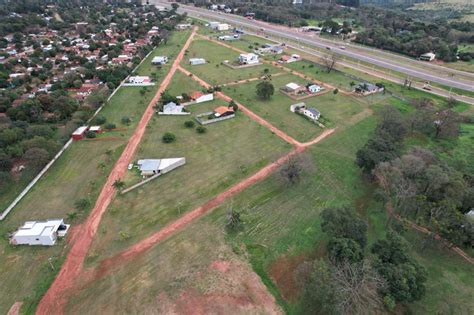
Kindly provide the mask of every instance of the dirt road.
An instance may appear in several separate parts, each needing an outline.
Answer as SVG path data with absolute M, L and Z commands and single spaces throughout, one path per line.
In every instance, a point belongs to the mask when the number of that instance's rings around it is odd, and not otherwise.
M 115 190 L 113 185 L 116 180 L 123 177 L 139 143 L 145 132 L 147 126 L 154 113 L 154 106 L 159 99 L 162 93 L 168 86 L 176 70 L 192 40 L 195 34 L 197 29 L 195 28 L 181 50 L 173 64 L 171 69 L 160 85 L 159 89 L 147 107 L 139 123 L 122 154 L 110 174 L 97 200 L 95 205 L 85 223 L 81 225 L 81 231 L 78 231 L 78 237 L 75 238 L 71 248 L 61 269 L 51 286 L 40 302 L 37 309 L 37 314 L 54 314 L 63 313 L 63 307 L 65 300 L 64 296 L 67 290 L 73 286 L 75 280 L 77 280 L 81 273 L 84 260 L 89 249 L 102 217 L 115 194 Z

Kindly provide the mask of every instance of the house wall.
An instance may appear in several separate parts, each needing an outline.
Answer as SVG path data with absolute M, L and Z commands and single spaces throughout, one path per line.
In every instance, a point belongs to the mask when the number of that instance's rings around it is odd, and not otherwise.
M 12 243 L 19 245 L 37 245 L 50 246 L 54 245 L 56 240 L 53 236 L 54 235 L 49 235 L 47 236 L 14 236 L 12 240 Z
M 207 94 L 205 95 L 204 95 L 195 100 L 195 103 L 200 103 L 208 101 L 212 101 L 214 98 L 213 94 Z

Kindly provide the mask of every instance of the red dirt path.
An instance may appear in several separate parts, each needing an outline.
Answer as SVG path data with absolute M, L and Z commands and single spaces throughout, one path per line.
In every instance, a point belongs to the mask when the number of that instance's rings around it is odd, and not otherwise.
M 197 30 L 195 27 L 192 33 L 181 50 L 173 64 L 171 69 L 161 84 L 157 92 L 147 107 L 139 123 L 122 154 L 110 174 L 97 200 L 95 205 L 85 223 L 81 225 L 80 237 L 76 237 L 61 269 L 47 292 L 40 302 L 37 309 L 37 314 L 54 314 L 63 313 L 63 308 L 65 301 L 64 295 L 66 290 L 72 287 L 75 281 L 81 275 L 84 260 L 89 249 L 102 217 L 113 197 L 115 193 L 113 183 L 124 175 L 129 164 L 138 145 L 154 112 L 154 106 L 168 85 L 192 40 Z

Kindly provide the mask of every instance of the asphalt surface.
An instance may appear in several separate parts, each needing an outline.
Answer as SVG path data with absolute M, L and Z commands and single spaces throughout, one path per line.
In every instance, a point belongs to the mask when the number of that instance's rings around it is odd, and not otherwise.
M 214 20 L 223 21 L 238 27 L 243 27 L 263 32 L 266 34 L 288 39 L 293 41 L 297 41 L 302 45 L 306 45 L 324 49 L 330 48 L 330 50 L 340 55 L 344 56 L 397 72 L 403 73 L 408 76 L 421 79 L 432 83 L 435 82 L 446 86 L 474 92 L 474 75 L 469 73 L 443 68 L 435 65 L 436 69 L 431 64 L 421 65 L 423 68 L 408 64 L 416 61 L 407 59 L 405 64 L 403 57 L 393 56 L 385 52 L 380 52 L 378 56 L 374 56 L 374 49 L 368 48 L 365 53 L 363 48 L 359 46 L 353 47 L 344 44 L 344 49 L 341 48 L 341 43 L 321 38 L 316 38 L 312 37 L 308 34 L 299 32 L 295 30 L 255 20 L 251 20 L 235 15 L 218 12 L 184 5 L 180 4 L 179 12 L 185 12 L 191 16 Z M 438 73 L 440 71 L 460 75 L 462 74 L 463 79 L 451 77 Z M 150 2 L 158 5 L 169 6 L 169 2 L 153 1 Z

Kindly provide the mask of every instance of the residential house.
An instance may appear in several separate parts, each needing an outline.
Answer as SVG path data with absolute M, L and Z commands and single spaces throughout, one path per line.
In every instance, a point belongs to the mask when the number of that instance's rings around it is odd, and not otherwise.
M 369 83 L 363 83 L 359 84 L 355 87 L 354 92 L 358 94 L 367 95 L 373 94 L 378 92 L 382 92 L 384 89 L 385 88 L 381 85 L 376 85 Z
M 320 92 L 322 89 L 322 87 L 318 85 L 314 84 L 311 84 L 307 86 L 307 89 L 309 92 L 314 94 Z
M 164 174 L 180 166 L 185 165 L 186 161 L 184 157 L 178 158 L 154 159 L 148 159 L 138 160 L 137 163 L 142 176 L 146 177 L 160 174 Z
M 290 111 L 293 112 L 299 112 L 305 109 L 306 108 L 306 104 L 303 102 L 295 104 L 294 104 L 290 106 Z
M 162 65 L 167 63 L 168 61 L 168 57 L 166 56 L 155 56 L 152 60 L 152 64 L 155 65 Z
M 205 64 L 206 62 L 206 60 L 202 58 L 190 58 L 189 60 L 189 64 L 192 65 L 198 65 Z
M 89 127 L 88 131 L 89 131 L 93 132 L 97 134 L 97 133 L 101 133 L 102 131 L 101 126 L 93 126 Z
M 303 109 L 303 115 L 304 115 L 312 120 L 316 121 L 317 120 L 319 119 L 321 114 L 320 113 L 317 109 L 313 108 L 307 108 Z
M 285 85 L 284 90 L 288 93 L 295 95 L 302 94 L 300 93 L 306 92 L 306 88 L 303 86 L 301 86 L 293 82 L 292 82 Z
M 192 25 L 188 23 L 186 24 L 177 24 L 175 27 L 176 30 L 183 30 L 192 28 Z
M 190 96 L 191 100 L 192 100 L 196 103 L 201 103 L 209 101 L 211 101 L 214 99 L 214 95 L 211 93 L 204 94 L 204 93 L 198 91 L 194 91 Z
M 253 53 L 244 53 L 239 55 L 239 63 L 243 65 L 247 64 L 245 65 L 258 64 L 259 62 L 259 56 Z
M 78 127 L 72 134 L 72 139 L 76 141 L 84 138 L 86 133 L 88 129 L 88 127 L 86 126 L 80 126 L 82 127 Z
M 227 35 L 219 36 L 218 39 L 224 41 L 232 41 L 240 39 L 240 35 L 236 34 L 232 35 Z
M 130 84 L 144 85 L 148 85 L 151 84 L 151 80 L 149 76 L 130 76 L 128 82 Z
M 180 105 L 177 104 L 173 102 L 169 102 L 163 106 L 163 110 L 162 113 L 166 115 L 178 115 L 182 113 L 183 113 L 184 106 Z
M 45 221 L 27 221 L 13 234 L 11 238 L 10 243 L 14 245 L 34 245 L 53 246 L 56 242 L 58 237 L 64 237 L 69 229 L 70 225 L 64 224 L 63 219 L 52 219 Z
M 230 29 L 230 25 L 225 23 L 215 22 L 209 22 L 209 24 L 208 24 L 210 28 L 219 31 L 228 31 Z
M 300 55 L 294 54 L 290 55 L 292 56 L 285 55 L 280 58 L 279 62 L 282 63 L 289 63 L 301 60 L 301 59 Z
M 216 108 L 215 108 L 213 112 L 215 117 L 218 118 L 227 116 L 235 114 L 234 113 L 234 109 L 231 107 L 225 106 L 221 106 Z

